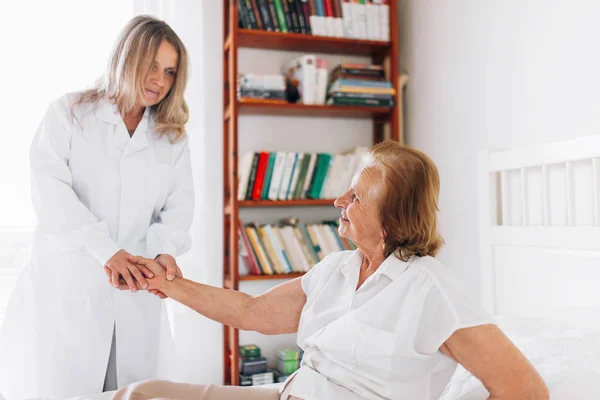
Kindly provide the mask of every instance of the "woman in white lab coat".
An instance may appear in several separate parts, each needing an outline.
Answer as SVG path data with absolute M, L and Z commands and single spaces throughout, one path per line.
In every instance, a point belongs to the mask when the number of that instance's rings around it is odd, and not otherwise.
M 137 16 L 123 30 L 112 55 L 105 75 L 92 90 L 63 96 L 51 103 L 31 145 L 32 198 L 38 221 L 30 260 L 21 273 L 10 301 L 0 338 L 0 391 L 9 398 L 66 397 L 95 393 L 140 380 L 163 378 L 171 338 L 164 306 L 159 298 L 136 288 L 145 286 L 152 273 L 136 263 L 136 256 L 155 258 L 166 269 L 168 275 L 180 274 L 174 258 L 189 250 L 191 244 L 188 232 L 192 220 L 194 197 L 188 142 L 184 127 L 188 119 L 188 109 L 183 96 L 187 78 L 187 55 L 183 43 L 165 22 L 146 16 Z M 120 279 L 127 282 L 131 291 L 120 291 L 106 282 L 106 271 L 115 287 Z

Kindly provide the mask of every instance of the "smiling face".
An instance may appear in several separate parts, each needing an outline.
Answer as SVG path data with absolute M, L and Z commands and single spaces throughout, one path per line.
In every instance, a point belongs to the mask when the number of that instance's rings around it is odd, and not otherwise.
M 173 86 L 177 70 L 178 60 L 178 54 L 175 47 L 170 43 L 163 39 L 160 45 L 149 71 L 144 81 L 143 92 L 140 96 L 140 103 L 144 106 L 152 106 L 157 104 L 165 98 Z
M 334 205 L 341 210 L 340 225 L 338 231 L 340 235 L 353 241 L 359 248 L 366 249 L 381 249 L 383 241 L 383 230 L 380 219 L 380 212 L 381 202 L 384 191 L 384 182 L 382 172 L 377 168 L 373 166 L 367 166 L 357 172 L 353 179 L 350 189 L 340 197 L 336 199 Z

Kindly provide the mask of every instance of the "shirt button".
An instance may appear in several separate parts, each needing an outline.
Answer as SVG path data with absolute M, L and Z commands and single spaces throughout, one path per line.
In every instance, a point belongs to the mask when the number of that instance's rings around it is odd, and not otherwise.
M 113 303 L 112 302 L 112 301 L 108 301 L 107 300 L 106 305 L 110 307 L 110 305 L 111 307 Z

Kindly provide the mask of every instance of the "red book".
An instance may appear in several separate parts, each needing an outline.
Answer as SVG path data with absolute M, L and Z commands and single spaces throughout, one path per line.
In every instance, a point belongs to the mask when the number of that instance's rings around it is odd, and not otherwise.
M 259 160 L 257 166 L 257 172 L 252 194 L 251 199 L 254 200 L 260 200 L 261 196 L 262 188 L 264 181 L 266 169 L 268 163 L 269 153 L 267 152 L 261 152 L 259 156 Z
M 325 15 L 327 17 L 333 17 L 333 7 L 332 0 L 323 0 L 324 5 Z

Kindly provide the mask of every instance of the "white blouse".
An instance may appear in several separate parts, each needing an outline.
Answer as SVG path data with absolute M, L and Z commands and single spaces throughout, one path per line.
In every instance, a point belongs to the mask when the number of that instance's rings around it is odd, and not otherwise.
M 286 393 L 305 400 L 320 399 L 438 399 L 455 371 L 457 363 L 439 351 L 440 346 L 458 329 L 486 324 L 495 324 L 493 317 L 468 296 L 455 273 L 431 257 L 413 257 L 406 263 L 392 255 L 356 290 L 363 253 L 356 251 L 332 253 L 304 275 L 301 282 L 307 301 L 302 311 L 297 339 L 299 346 L 305 351 L 301 366 L 286 382 Z

